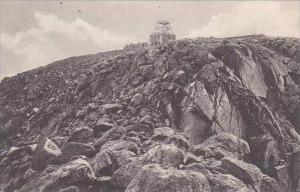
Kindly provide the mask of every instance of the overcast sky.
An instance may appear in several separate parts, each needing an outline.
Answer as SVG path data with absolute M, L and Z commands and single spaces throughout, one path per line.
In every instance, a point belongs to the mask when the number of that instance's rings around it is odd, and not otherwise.
M 300 13 L 300 1 L 192 1 L 168 1 L 164 2 L 156 1 L 135 2 L 131 1 L 108 2 L 100 1 L 38 1 L 0 1 L 0 78 L 11 75 L 59 60 L 67 57 L 94 53 L 122 48 L 126 43 L 147 41 L 149 34 L 153 31 L 156 20 L 166 19 L 170 21 L 173 29 L 179 39 L 187 37 L 211 36 L 220 37 L 261 33 L 273 36 L 289 36 L 300 37 Z

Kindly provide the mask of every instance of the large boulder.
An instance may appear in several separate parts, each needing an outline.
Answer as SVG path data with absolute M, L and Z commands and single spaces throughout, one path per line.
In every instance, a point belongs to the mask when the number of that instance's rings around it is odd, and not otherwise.
M 226 157 L 221 160 L 221 168 L 225 169 L 226 171 L 242 181 L 248 186 L 248 185 L 256 189 L 253 190 L 258 190 L 262 180 L 263 176 L 263 175 L 259 169 L 255 166 L 251 164 L 246 163 L 242 161 L 230 157 Z
M 144 165 L 153 163 L 160 164 L 165 167 L 179 167 L 180 164 L 183 164 L 184 158 L 184 152 L 180 149 L 174 145 L 160 145 L 153 148 L 146 153 L 135 160 L 121 167 L 117 170 L 114 173 L 112 177 L 112 181 L 115 186 L 122 188 L 126 188 L 133 178 Z
M 250 149 L 248 143 L 245 141 L 231 134 L 227 133 L 219 133 L 218 135 L 212 136 L 206 140 L 202 143 L 198 145 L 193 146 L 193 152 L 196 156 L 200 156 L 221 158 L 227 156 L 228 156 L 240 159 L 245 155 L 249 153 L 250 153 Z
M 125 131 L 126 130 L 122 127 L 115 127 L 105 132 L 100 138 L 96 140 L 94 144 L 96 149 L 100 150 L 102 146 L 103 145 L 107 142 L 109 141 L 116 140 L 120 139 L 123 135 Z
M 42 137 L 38 143 L 37 148 L 35 152 L 34 158 L 32 159 L 32 163 L 31 167 L 35 170 L 41 170 L 45 169 L 49 162 L 61 156 L 62 153 L 58 146 L 52 141 L 46 137 L 43 138 Z
M 89 184 L 93 183 L 95 179 L 95 175 L 92 168 L 88 162 L 84 157 L 79 157 L 73 160 L 68 163 L 63 165 L 60 167 L 50 170 L 45 169 L 41 175 L 30 182 L 27 183 L 18 190 L 15 191 L 20 192 L 42 192 L 40 191 L 47 192 L 58 191 L 67 187 L 73 184 L 73 185 L 82 182 Z
M 212 192 L 249 192 L 248 188 L 247 187 L 242 181 L 231 175 L 227 174 L 223 174 L 219 173 L 220 174 L 210 174 L 212 175 L 208 176 L 208 180 L 210 184 Z
M 162 192 L 160 191 L 169 192 L 179 191 L 182 192 L 210 192 L 211 190 L 208 182 L 205 176 L 200 173 L 189 171 L 185 171 L 174 168 L 163 169 L 160 165 L 156 164 L 150 164 L 141 168 L 139 172 L 131 182 L 127 188 L 125 192 Z

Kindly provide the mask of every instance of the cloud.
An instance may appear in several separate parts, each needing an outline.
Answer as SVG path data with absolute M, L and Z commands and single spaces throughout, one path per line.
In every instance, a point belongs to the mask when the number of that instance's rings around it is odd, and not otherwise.
M 288 7 L 293 9 L 284 8 L 284 6 L 279 2 L 246 2 L 240 3 L 234 6 L 229 12 L 225 13 L 220 10 L 220 14 L 213 16 L 208 24 L 201 28 L 196 28 L 189 30 L 188 37 L 211 36 L 222 37 L 231 36 L 242 35 L 255 34 L 264 34 L 274 36 L 291 36 L 300 37 L 300 29 L 299 25 L 300 21 L 299 8 L 299 2 L 295 7 L 290 6 Z
M 5 33 L 0 34 L 0 79 L 10 74 L 14 74 L 28 70 L 39 66 L 48 64 L 54 61 L 73 56 L 88 54 L 117 49 L 121 49 L 125 43 L 135 41 L 135 38 L 122 35 L 114 34 L 110 31 L 94 26 L 82 19 L 78 18 L 68 23 L 55 15 L 45 14 L 39 12 L 35 12 L 34 16 L 36 23 L 36 27 L 17 33 L 13 35 Z

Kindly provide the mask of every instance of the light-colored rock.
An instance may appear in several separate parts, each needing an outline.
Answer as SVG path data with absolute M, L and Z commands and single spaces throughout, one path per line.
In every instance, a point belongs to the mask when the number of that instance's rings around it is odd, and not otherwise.
M 212 192 L 250 192 L 247 187 L 242 181 L 231 175 L 227 174 L 213 174 L 208 177 Z
M 212 136 L 199 145 L 193 146 L 193 153 L 198 156 L 200 155 L 204 156 L 215 157 L 219 156 L 223 157 L 227 156 L 234 157 L 240 159 L 245 155 L 249 153 L 250 153 L 250 148 L 247 142 L 231 134 L 227 133 L 219 133 L 218 135 Z
M 230 157 L 226 157 L 221 160 L 221 163 L 222 161 L 221 167 L 226 170 L 231 174 L 237 178 L 244 182 L 244 184 L 248 185 L 248 184 L 255 187 L 259 187 L 260 183 L 261 183 L 263 175 L 259 169 L 255 166 L 251 164 L 246 163 L 242 161 Z
M 15 191 L 18 192 L 30 192 L 53 191 L 58 191 L 61 189 L 63 189 L 64 185 L 73 183 L 82 182 L 87 182 L 85 183 L 93 182 L 95 179 L 95 175 L 92 168 L 85 158 L 83 157 L 79 157 L 58 168 L 54 168 L 54 170 L 53 171 L 45 170 L 41 175 L 30 182 L 27 183 L 18 190 Z
M 160 128 L 156 128 L 155 127 L 154 132 L 153 138 L 156 140 L 163 140 L 169 137 L 175 136 L 174 135 L 174 130 L 172 128 L 168 127 L 158 127 Z
M 205 176 L 200 173 L 190 171 L 186 171 L 178 170 L 174 168 L 163 169 L 160 165 L 156 164 L 150 164 L 141 168 L 139 172 L 131 182 L 127 188 L 125 192 L 162 192 L 160 191 L 169 192 L 173 192 L 177 191 L 184 192 L 210 192 L 211 190 L 208 182 Z
M 57 158 L 61 156 L 62 153 L 58 146 L 52 141 L 46 137 L 44 138 L 42 138 L 38 143 L 36 151 L 35 149 L 35 154 L 33 159 L 31 165 L 34 170 L 43 170 L 47 166 L 50 161 Z
M 138 93 L 139 94 L 134 95 L 131 101 L 131 103 L 135 106 L 140 105 L 142 103 L 143 99 L 143 95 Z
M 116 171 L 114 173 L 112 177 L 112 181 L 115 186 L 118 187 L 122 188 L 126 188 L 133 178 L 143 166 L 147 164 L 154 163 L 160 164 L 165 167 L 177 167 L 181 164 L 183 163 L 184 157 L 184 152 L 180 149 L 178 148 L 174 145 L 162 145 L 155 147 L 150 150 L 146 153 L 135 160 L 121 167 Z

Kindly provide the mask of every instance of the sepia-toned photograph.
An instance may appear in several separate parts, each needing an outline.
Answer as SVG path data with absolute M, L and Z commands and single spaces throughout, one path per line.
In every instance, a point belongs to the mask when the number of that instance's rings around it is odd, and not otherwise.
M 0 0 L 0 192 L 300 192 L 300 1 L 250 0 L 231 1 L 227 0 L 171 0 L 165 1 L 131 0 Z

